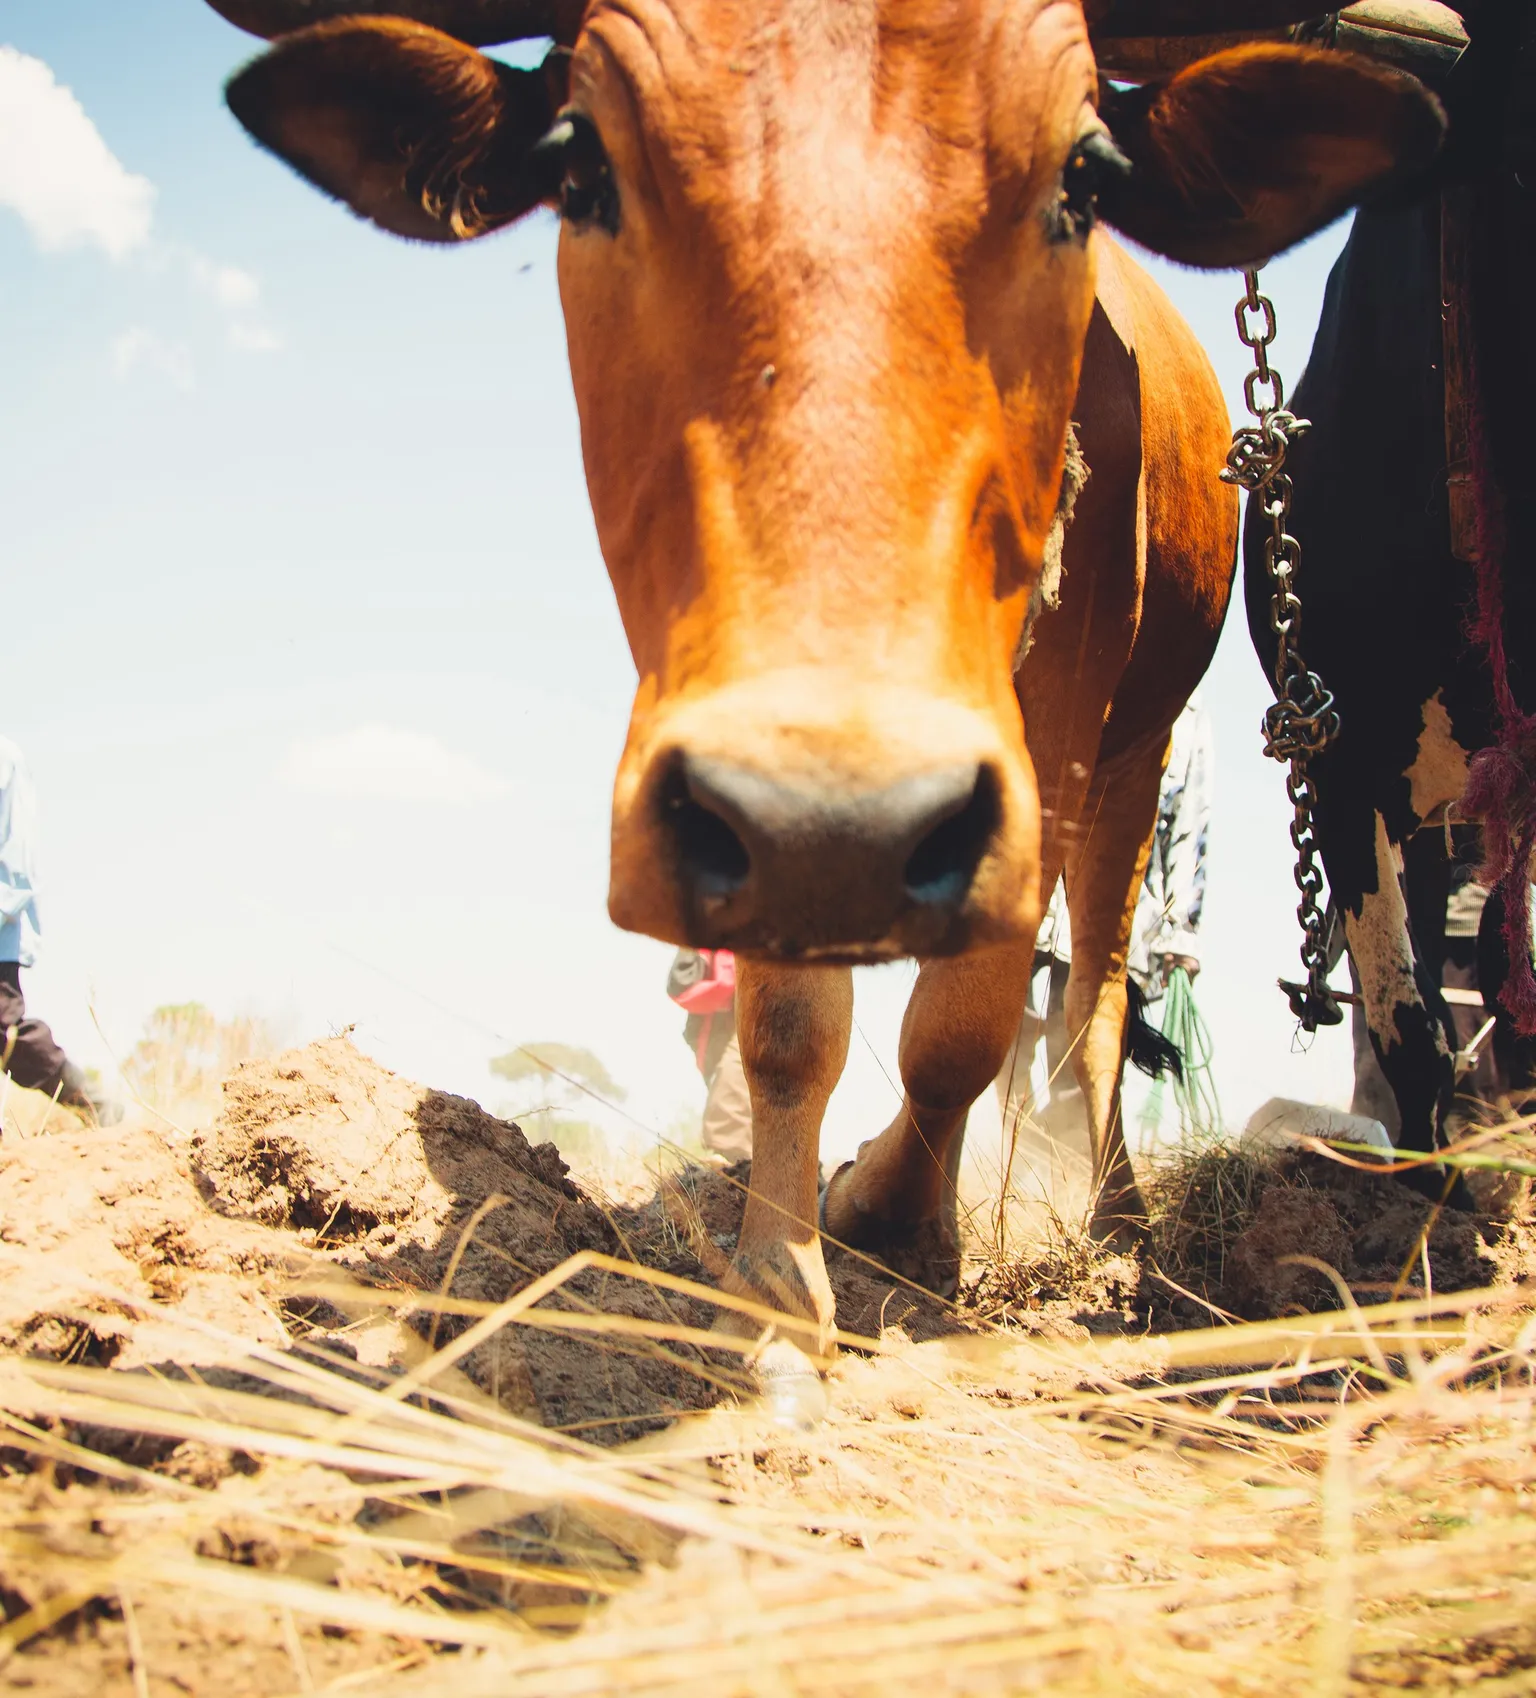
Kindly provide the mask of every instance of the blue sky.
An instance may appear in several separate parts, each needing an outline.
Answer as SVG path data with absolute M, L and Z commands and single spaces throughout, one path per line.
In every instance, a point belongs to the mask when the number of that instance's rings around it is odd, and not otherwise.
M 158 1002 L 200 999 L 224 1014 L 260 1012 L 302 1038 L 347 1026 L 382 1060 L 430 1083 L 499 1101 L 485 1061 L 508 1041 L 552 1038 L 592 1045 L 629 1089 L 636 1118 L 661 1126 L 699 1097 L 663 986 L 668 949 L 614 930 L 605 915 L 608 798 L 634 681 L 587 508 L 554 273 L 555 224 L 543 213 L 503 236 L 450 252 L 397 244 L 326 202 L 249 144 L 222 106 L 221 82 L 256 46 L 194 0 L 8 0 L 1 19 L 0 165 L 0 506 L 6 614 L 0 728 L 28 751 L 42 793 L 46 956 L 29 978 L 29 1000 L 83 1059 L 110 1066 Z M 1230 626 L 1205 692 L 1216 723 L 1218 773 L 1201 997 L 1216 1037 L 1221 1094 L 1234 1120 L 1271 1094 L 1348 1098 L 1348 1039 L 1336 1032 L 1299 1057 L 1274 979 L 1297 961 L 1282 774 L 1258 752 L 1265 684 L 1240 623 Z M 909 968 L 860 974 L 860 1029 L 824 1142 L 838 1155 L 890 1118 L 896 1032 Z M 1280 368 L 1298 374 L 1342 227 L 1266 272 L 1281 311 Z M 1208 346 L 1235 405 L 1245 367 L 1231 321 L 1237 279 L 1157 269 Z

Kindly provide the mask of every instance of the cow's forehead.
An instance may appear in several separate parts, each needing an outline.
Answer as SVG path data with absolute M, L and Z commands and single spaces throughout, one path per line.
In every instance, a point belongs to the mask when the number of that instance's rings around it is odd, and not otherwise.
M 572 86 L 576 97 L 621 83 L 624 103 L 643 129 L 685 149 L 693 141 L 712 154 L 731 143 L 753 154 L 783 150 L 811 135 L 839 130 L 941 153 L 983 148 L 1025 161 L 1034 154 L 1039 127 L 1090 98 L 1095 79 L 1080 0 L 596 0 L 589 10 Z

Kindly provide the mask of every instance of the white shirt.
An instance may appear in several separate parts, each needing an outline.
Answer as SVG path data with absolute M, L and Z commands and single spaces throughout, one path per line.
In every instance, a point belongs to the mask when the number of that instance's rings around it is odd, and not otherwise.
M 1212 772 L 1214 760 L 1209 722 L 1197 693 L 1192 696 L 1172 728 L 1170 752 L 1161 787 L 1158 818 L 1134 926 L 1129 967 L 1146 984 L 1160 977 L 1152 972 L 1152 963 L 1169 954 L 1200 960 L 1198 936 L 1204 902 Z
M 1168 953 L 1200 960 L 1198 934 L 1204 899 L 1213 753 L 1209 722 L 1197 693 L 1192 696 L 1172 728 L 1170 751 L 1161 786 L 1157 822 L 1132 930 L 1129 965 L 1143 987 L 1161 991 L 1160 973 L 1153 973 L 1151 963 Z M 1063 884 L 1059 880 L 1040 928 L 1036 950 L 1066 964 L 1071 960 L 1071 932 Z
M 35 964 L 39 930 L 35 888 L 36 800 L 31 778 L 19 748 L 0 736 L 0 961 L 15 962 L 26 968 Z

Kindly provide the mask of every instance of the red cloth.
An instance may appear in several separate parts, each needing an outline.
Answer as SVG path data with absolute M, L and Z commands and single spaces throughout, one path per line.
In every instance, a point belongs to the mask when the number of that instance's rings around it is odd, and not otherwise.
M 1480 881 L 1499 891 L 1503 901 L 1503 938 L 1510 966 L 1498 999 L 1521 1036 L 1536 1035 L 1536 985 L 1529 890 L 1532 857 L 1536 852 L 1536 714 L 1528 713 L 1514 695 L 1506 642 L 1504 576 L 1521 557 L 1510 545 L 1506 484 L 1495 461 L 1484 347 L 1478 345 L 1469 363 L 1476 403 L 1472 410 L 1469 447 L 1477 509 L 1476 607 L 1470 622 L 1471 634 L 1486 650 L 1498 723 L 1498 743 L 1473 754 L 1461 807 L 1464 816 L 1482 823 L 1484 860 L 1478 874 Z M 1479 257 L 1484 265 L 1498 264 L 1502 283 L 1507 261 L 1502 243 L 1496 256 L 1486 253 L 1486 241 Z M 1484 289 L 1485 319 L 1496 318 Z
M 734 957 L 730 950 L 698 951 L 706 964 L 706 975 L 691 985 L 675 993 L 673 999 L 690 1014 L 711 1015 L 728 1011 L 734 1004 L 736 977 Z

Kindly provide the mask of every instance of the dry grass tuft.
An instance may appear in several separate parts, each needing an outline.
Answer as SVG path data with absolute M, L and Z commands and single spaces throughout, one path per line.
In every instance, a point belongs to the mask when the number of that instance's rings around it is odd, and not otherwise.
M 990 1255 L 959 1312 L 894 1287 L 853 1257 L 831 1259 L 844 1322 L 879 1336 L 844 1337 L 823 1419 L 805 1424 L 816 1398 L 752 1399 L 757 1345 L 709 1330 L 725 1310 L 765 1328 L 774 1319 L 705 1283 L 728 1254 L 749 1172 L 672 1174 L 644 1207 L 594 1204 L 554 1159 L 477 1110 L 386 1075 L 335 1043 L 240 1072 L 210 1132 L 108 1146 L 61 1138 L 54 1160 L 90 1193 L 92 1262 L 69 1250 L 73 1203 L 46 1219 L 49 1244 L 6 1243 L 17 1279 L 42 1278 L 50 1326 L 117 1349 L 38 1355 L 52 1333 L 18 1328 L 0 1373 L 0 1679 L 39 1695 L 217 1692 L 220 1698 L 351 1690 L 393 1698 L 593 1694 L 880 1694 L 919 1683 L 943 1693 L 1221 1694 L 1359 1694 L 1486 1683 L 1490 1692 L 1536 1691 L 1536 1323 L 1528 1199 L 1509 1193 L 1504 1214 L 1449 1221 L 1381 1179 L 1311 1155 L 1278 1159 L 1204 1151 L 1152 1175 L 1153 1242 L 1141 1260 L 1105 1254 L 1067 1215 L 1053 1215 L 1045 1247 Z M 1210 1293 L 1276 1290 L 1295 1248 L 1330 1308 L 1233 1324 Z M 1332 1262 L 1283 1236 L 1300 1222 L 1337 1233 Z M 1157 1334 L 1148 1321 L 1168 1315 L 1210 1323 Z M 637 1423 L 637 1387 L 668 1399 Z M 39 1187 L 48 1153 L 24 1146 Z
M 993 1244 L 977 1259 L 975 1275 L 962 1289 L 964 1307 L 987 1319 L 1008 1316 L 1016 1322 L 1029 1316 L 1087 1318 L 1117 1323 L 1129 1317 L 1139 1298 L 1143 1272 L 1139 1259 L 1094 1239 L 1083 1216 L 1063 1214 L 1048 1205 L 1037 1210 L 1034 1232 L 1028 1239 L 999 1253 Z
M 1202 1145 L 1173 1150 L 1152 1168 L 1144 1188 L 1149 1213 L 1149 1256 L 1155 1265 L 1187 1283 L 1196 1282 L 1202 1287 L 1222 1287 L 1226 1281 L 1226 1258 L 1233 1243 L 1252 1223 L 1267 1185 L 1276 1174 L 1276 1159 L 1237 1147 Z
M 12 1679 L 46 1671 L 27 1649 L 60 1623 L 107 1603 L 149 1684 L 168 1620 L 240 1618 L 285 1648 L 292 1669 L 261 1691 L 304 1690 L 313 1623 L 344 1630 L 382 1666 L 426 1658 L 432 1669 L 369 1676 L 370 1693 L 440 1692 L 452 1654 L 454 1688 L 468 1694 L 874 1692 L 919 1680 L 953 1692 L 1004 1693 L 1050 1684 L 1081 1693 L 1268 1692 L 1284 1680 L 1315 1694 L 1454 1682 L 1485 1666 L 1522 1679 L 1536 1668 L 1536 1324 L 1525 1293 L 1505 1290 L 1137 1341 L 1041 1340 L 997 1331 L 914 1346 L 892 1333 L 836 1368 L 832 1414 L 811 1432 L 787 1431 L 753 1405 L 722 1408 L 615 1451 L 600 1451 L 433 1386 L 447 1352 L 393 1384 L 346 1363 L 252 1347 L 227 1386 L 21 1359 L 4 1364 L 0 1393 L 11 1461 L 0 1550 L 13 1617 L 0 1636 Z M 246 1458 L 214 1482 L 123 1461 L 124 1436 Z M 541 1300 L 482 1316 L 485 1327 L 570 1325 Z M 647 1324 L 616 1317 L 615 1343 L 630 1344 Z M 546 1298 L 580 1268 L 540 1281 Z M 686 1286 L 636 1267 L 629 1278 Z

